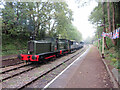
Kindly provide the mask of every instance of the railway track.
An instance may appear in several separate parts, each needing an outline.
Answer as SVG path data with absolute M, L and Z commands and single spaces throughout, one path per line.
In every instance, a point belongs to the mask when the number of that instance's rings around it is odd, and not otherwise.
M 29 64 L 23 63 L 21 64 L 16 65 L 3 68 L 1 68 L 1 70 L 0 74 L 3 74 L 10 71 L 18 69 L 22 67 L 30 65 L 30 62 Z
M 23 63 L 24 62 L 20 60 L 16 57 L 14 58 L 2 60 L 2 66 L 1 64 L 0 68 L 9 67 L 7 66 L 12 66 Z
M 8 70 L 5 71 L 0 74 L 0 75 L 2 78 L 0 81 L 1 82 L 13 77 L 14 77 L 21 74 L 31 70 L 39 66 L 40 65 L 34 65 L 34 66 L 30 64 L 26 64 L 26 65 L 19 66 L 19 67 Z
M 86 49 L 87 48 L 82 48 L 82 49 L 70 55 L 65 56 L 59 59 L 60 60 L 54 60 L 56 61 L 49 62 L 46 64 L 38 66 L 31 67 L 31 65 L 28 65 L 26 68 L 25 70 L 25 68 L 21 66 L 21 67 L 17 69 L 13 69 L 16 71 L 12 71 L 15 72 L 16 72 L 16 73 L 12 75 L 7 75 L 8 72 L 8 74 L 13 73 L 10 70 L 2 72 L 1 75 L 3 74 L 4 76 L 1 81 L 3 88 L 16 88 L 21 89 L 25 88 L 33 83 L 44 76 L 45 76 L 49 73 L 61 66 L 65 64 L 66 62 L 71 61 L 71 59 L 75 58 L 75 57 L 81 53 L 83 53 Z M 18 70 L 19 73 L 17 73 Z

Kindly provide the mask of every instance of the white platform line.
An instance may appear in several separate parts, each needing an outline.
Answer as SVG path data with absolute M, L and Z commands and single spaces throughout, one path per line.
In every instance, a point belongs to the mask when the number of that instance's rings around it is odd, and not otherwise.
M 51 81 L 41 90 L 43 90 L 49 87 L 57 78 L 61 75 L 69 68 L 78 60 L 85 55 L 86 55 L 90 48 L 90 46 L 85 52 L 74 61 L 66 68 L 59 74 Z

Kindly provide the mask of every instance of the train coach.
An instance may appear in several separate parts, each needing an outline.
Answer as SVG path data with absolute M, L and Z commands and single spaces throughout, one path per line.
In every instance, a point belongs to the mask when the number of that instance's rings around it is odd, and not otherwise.
M 32 40 L 28 41 L 28 49 L 27 54 L 22 54 L 18 55 L 18 58 L 24 61 L 33 62 L 40 62 L 51 58 L 55 58 L 60 56 L 63 55 L 73 52 L 81 48 L 81 46 L 75 41 L 68 40 L 66 39 L 50 38 L 45 38 L 41 40 Z

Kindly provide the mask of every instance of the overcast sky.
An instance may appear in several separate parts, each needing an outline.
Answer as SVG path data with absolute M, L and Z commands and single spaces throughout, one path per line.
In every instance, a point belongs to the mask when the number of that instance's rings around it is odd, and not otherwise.
M 95 0 L 91 1 L 90 3 L 83 7 L 78 8 L 78 6 L 75 2 L 75 0 L 66 0 L 67 4 L 68 2 L 69 8 L 73 11 L 73 15 L 74 21 L 73 22 L 74 26 L 76 26 L 78 30 L 82 33 L 83 40 L 87 38 L 88 36 L 92 37 L 94 35 L 95 29 L 94 27 L 93 29 L 93 25 L 88 21 L 88 18 L 91 12 L 95 7 L 96 6 L 98 5 L 96 1 L 95 3 Z M 90 0 L 82 0 L 84 1 L 88 1 Z M 81 0 L 79 0 L 81 1 L 83 1 Z

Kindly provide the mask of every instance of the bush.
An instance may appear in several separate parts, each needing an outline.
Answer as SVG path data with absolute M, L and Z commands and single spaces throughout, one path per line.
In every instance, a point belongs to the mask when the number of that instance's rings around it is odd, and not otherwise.
M 27 48 L 27 37 L 26 39 L 17 37 L 15 38 L 11 38 L 10 36 L 6 35 L 3 34 L 2 37 L 2 55 L 4 56 L 14 54 L 26 53 L 27 51 L 28 50 L 23 48 Z

